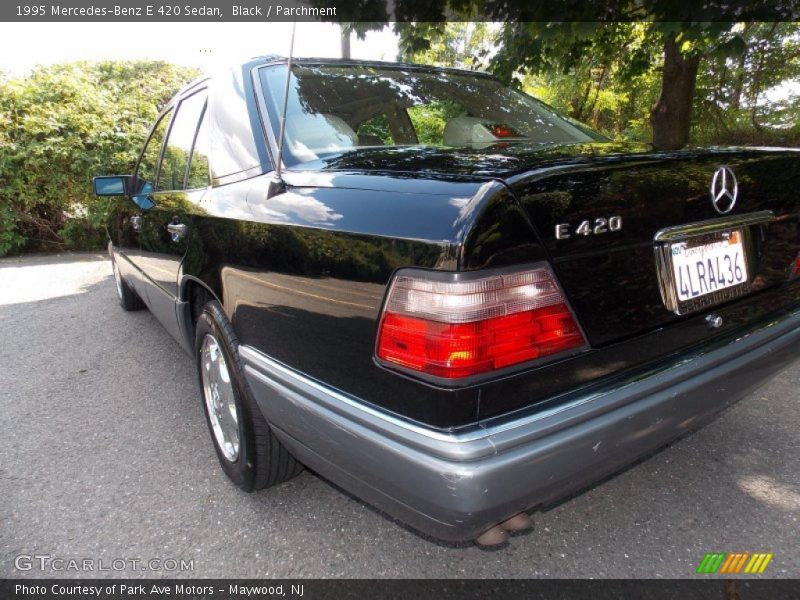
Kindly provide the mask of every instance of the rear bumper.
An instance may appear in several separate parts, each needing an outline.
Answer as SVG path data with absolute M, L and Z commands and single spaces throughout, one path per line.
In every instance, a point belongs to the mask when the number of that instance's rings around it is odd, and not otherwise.
M 300 461 L 338 485 L 424 533 L 449 541 L 467 541 L 513 514 L 556 499 L 603 478 L 711 419 L 721 410 L 746 395 L 798 357 L 800 349 L 800 309 L 762 324 L 739 336 L 664 362 L 658 367 L 606 385 L 567 395 L 553 408 L 515 418 L 485 421 L 467 430 L 448 432 L 413 424 L 369 406 L 283 366 L 246 345 L 240 348 L 246 374 L 259 406 L 281 440 Z

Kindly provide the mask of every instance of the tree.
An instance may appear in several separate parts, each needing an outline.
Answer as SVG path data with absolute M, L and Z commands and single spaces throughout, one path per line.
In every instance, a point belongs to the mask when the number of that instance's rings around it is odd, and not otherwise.
M 681 148 L 688 143 L 691 124 L 692 110 L 698 69 L 701 56 L 697 53 L 685 54 L 681 52 L 677 34 L 670 32 L 664 35 L 664 58 L 661 94 L 651 113 L 651 120 L 653 127 L 653 145 L 656 149 L 671 150 Z
M 401 49 L 401 59 L 426 64 L 471 69 L 486 68 L 495 48 L 500 27 L 494 24 L 483 22 L 451 22 L 453 23 L 418 24 L 414 27 L 412 39 L 410 30 L 406 30 L 406 24 L 397 24 L 403 40 L 407 43 Z M 409 47 L 415 41 L 419 42 L 415 48 Z
M 343 22 L 340 26 L 341 48 L 341 59 L 351 59 L 351 28 L 345 24 Z
M 653 129 L 653 144 L 655 148 L 669 150 L 681 148 L 688 143 L 690 133 L 698 72 L 702 60 L 741 56 L 748 47 L 732 22 L 712 22 L 684 25 L 669 23 L 654 23 L 651 27 L 653 34 L 663 36 L 663 61 L 661 94 L 651 113 Z
M 800 23 L 705 23 L 697 27 L 687 24 L 640 22 L 616 23 L 568 23 L 524 22 L 488 27 L 488 34 L 473 41 L 468 34 L 480 23 L 400 23 L 402 58 L 412 62 L 493 70 L 495 74 L 572 116 L 616 138 L 649 141 L 660 132 L 678 139 L 656 140 L 660 147 L 679 147 L 689 141 L 693 143 L 797 145 L 800 140 L 800 101 L 790 93 L 790 81 L 800 81 Z M 777 87 L 784 89 L 779 94 L 765 92 Z
M 651 111 L 653 144 L 657 149 L 670 150 L 680 148 L 688 143 L 697 74 L 701 59 L 710 55 L 735 55 L 743 51 L 745 45 L 738 34 L 731 31 L 734 23 L 709 23 L 685 25 L 673 23 L 599 22 L 510 22 L 505 24 L 499 37 L 500 49 L 488 66 L 505 81 L 512 82 L 522 73 L 571 72 L 588 63 L 600 65 L 602 73 L 606 74 L 616 67 L 622 79 L 632 80 L 661 63 L 661 95 Z
M 698 114 L 693 127 L 693 136 L 701 141 L 716 139 L 723 143 L 748 143 L 772 145 L 783 145 L 791 142 L 800 132 L 800 101 L 790 93 L 791 83 L 800 81 L 800 23 L 750 23 L 737 25 L 736 28 L 745 43 L 745 50 L 736 57 L 717 56 L 701 62 L 698 78 L 695 110 Z
M 83 62 L 36 68 L 29 76 L 0 79 L 0 255 L 26 248 L 64 248 L 97 247 L 104 241 L 105 201 L 94 197 L 91 186 L 92 176 L 101 173 L 130 173 L 148 132 L 160 109 L 181 86 L 197 75 L 195 71 L 161 62 Z
M 667 150 L 680 148 L 688 142 L 697 75 L 701 60 L 712 55 L 736 56 L 744 51 L 744 41 L 733 29 L 735 23 L 749 19 L 778 20 L 797 14 L 796 2 L 777 4 L 764 0 L 753 0 L 746 5 L 714 0 L 695 5 L 678 5 L 662 0 L 605 0 L 594 3 L 557 2 L 547 3 L 532 3 L 527 0 L 487 0 L 483 7 L 483 14 L 505 25 L 498 39 L 502 47 L 490 64 L 490 69 L 508 82 L 519 72 L 535 73 L 573 66 L 582 61 L 608 57 L 619 48 L 620 34 L 634 25 L 633 20 L 648 21 L 645 36 L 649 42 L 657 41 L 661 52 L 642 63 L 645 53 L 631 53 L 629 73 L 634 74 L 660 61 L 662 77 L 661 93 L 651 112 L 654 147 Z M 426 33 L 436 32 L 442 26 L 421 25 L 417 22 L 426 18 L 440 22 L 446 12 L 468 20 L 476 15 L 475 5 L 468 0 L 453 0 L 433 6 L 421 4 L 413 0 L 397 0 L 398 20 L 413 21 L 398 24 L 404 52 L 412 53 L 427 49 Z M 665 22 L 668 17 L 683 22 Z M 615 23 L 611 18 L 623 20 Z

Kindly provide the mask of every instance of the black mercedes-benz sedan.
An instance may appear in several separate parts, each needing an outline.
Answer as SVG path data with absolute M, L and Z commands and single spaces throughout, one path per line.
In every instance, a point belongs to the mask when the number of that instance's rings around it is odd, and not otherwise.
M 800 151 L 776 148 L 709 148 L 660 153 L 645 145 L 620 145 L 483 73 L 402 64 L 263 57 L 188 86 L 165 108 L 153 128 L 132 175 L 95 178 L 96 194 L 117 196 L 107 225 L 117 291 L 124 310 L 147 306 L 197 364 L 202 401 L 222 470 L 247 492 L 286 481 L 306 466 L 353 494 L 436 539 L 500 544 L 510 531 L 530 527 L 529 511 L 588 486 L 703 424 L 795 360 L 800 346 Z

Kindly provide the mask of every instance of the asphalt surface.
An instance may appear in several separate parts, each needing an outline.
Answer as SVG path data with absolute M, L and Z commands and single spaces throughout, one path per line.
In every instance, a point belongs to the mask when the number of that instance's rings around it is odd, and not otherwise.
M 0 259 L 0 577 L 66 576 L 323 577 L 691 577 L 706 551 L 775 553 L 764 576 L 800 577 L 800 373 L 795 365 L 702 430 L 598 486 L 534 516 L 535 530 L 498 551 L 487 552 L 471 545 L 456 547 L 438 544 L 415 534 L 307 471 L 280 487 L 245 495 L 228 482 L 218 465 L 204 419 L 193 364 L 147 311 L 126 314 L 117 304 L 109 262 L 99 253 Z M 93 559 L 95 571 L 40 570 L 36 559 L 29 570 L 19 556 L 42 555 L 65 559 Z M 130 559 L 160 559 L 168 570 L 133 570 Z M 192 560 L 193 570 L 175 571 L 164 559 Z M 100 572 L 100 566 L 113 569 L 113 559 L 125 570 Z

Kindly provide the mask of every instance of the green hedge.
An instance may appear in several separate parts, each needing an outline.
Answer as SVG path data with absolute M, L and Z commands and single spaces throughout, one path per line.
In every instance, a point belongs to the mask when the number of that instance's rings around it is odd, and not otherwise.
M 96 63 L 83 62 L 35 68 L 27 77 L 0 77 L 0 256 L 30 250 L 90 249 L 103 247 L 105 239 L 105 211 L 111 199 L 98 199 L 92 194 L 91 183 L 93 175 L 130 173 L 148 132 L 160 109 L 181 87 L 197 75 L 197 71 L 161 62 L 142 61 L 126 62 L 109 61 Z

